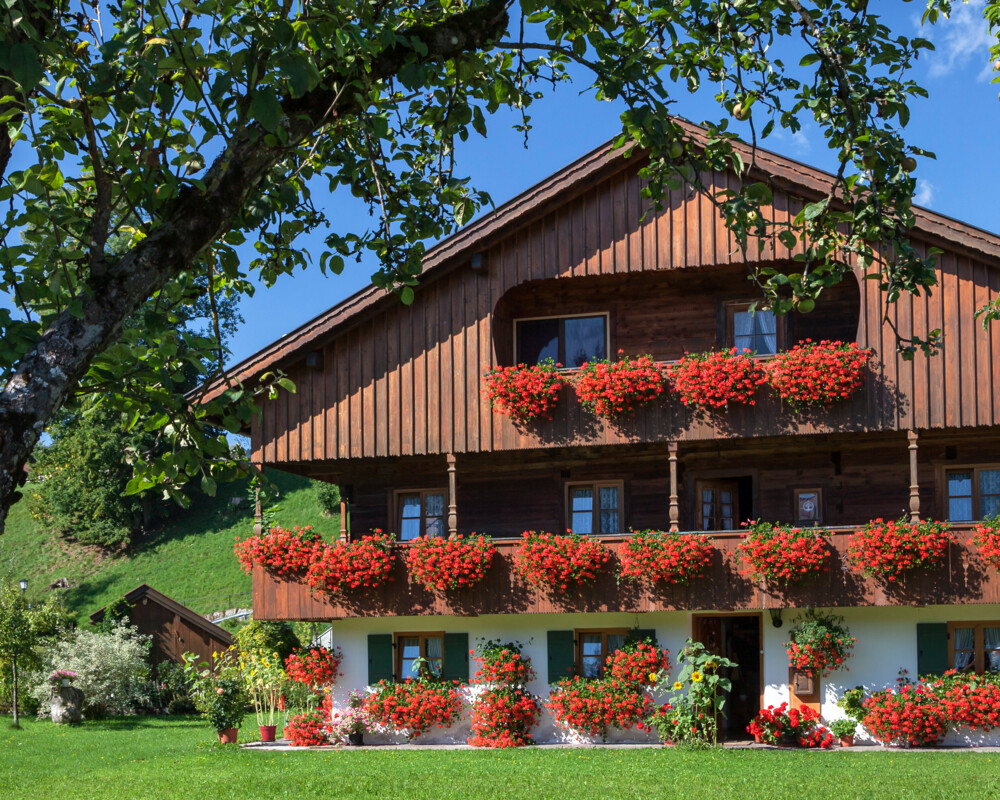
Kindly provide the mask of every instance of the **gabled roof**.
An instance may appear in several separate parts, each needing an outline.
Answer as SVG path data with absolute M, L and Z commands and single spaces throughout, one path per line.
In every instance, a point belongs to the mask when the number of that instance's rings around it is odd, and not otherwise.
M 186 607 L 157 591 L 146 584 L 142 584 L 124 595 L 124 599 L 132 606 L 138 604 L 141 600 L 146 599 L 176 614 L 187 622 L 192 628 L 200 630 L 228 647 L 233 644 L 233 637 L 229 632 Z M 92 624 L 99 624 L 104 617 L 107 607 L 103 607 L 91 614 L 89 618 Z
M 588 153 L 431 248 L 425 253 L 421 281 L 426 282 L 468 262 L 469 258 L 536 218 L 574 199 L 606 178 L 627 168 L 642 156 L 627 159 L 611 140 Z M 378 303 L 391 301 L 393 296 L 385 290 L 369 285 L 245 359 L 191 394 L 192 399 L 212 400 L 235 383 L 242 383 L 288 359 L 300 350 L 317 349 L 336 330 L 352 322 Z M 776 188 L 788 190 L 806 199 L 817 199 L 827 194 L 836 177 L 832 174 L 759 147 L 752 154 L 755 167 L 751 177 L 766 180 Z M 1000 259 L 1000 236 L 924 208 L 913 207 L 916 222 L 914 230 L 933 244 L 944 243 L 994 259 Z M 706 129 L 677 118 L 687 135 L 696 142 L 705 140 Z M 747 163 L 751 161 L 751 145 L 737 142 L 736 148 Z

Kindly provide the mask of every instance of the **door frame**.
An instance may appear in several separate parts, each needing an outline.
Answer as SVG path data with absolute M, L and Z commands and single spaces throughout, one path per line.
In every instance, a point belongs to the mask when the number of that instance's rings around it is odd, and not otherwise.
M 759 708 L 765 708 L 764 701 L 765 682 L 764 673 L 764 662 L 763 611 L 742 612 L 737 611 L 733 612 L 696 612 L 691 614 L 691 638 L 695 641 L 699 641 L 695 636 L 697 625 L 701 619 L 743 617 L 753 617 L 757 619 L 758 625 L 759 651 L 759 671 L 760 679 Z

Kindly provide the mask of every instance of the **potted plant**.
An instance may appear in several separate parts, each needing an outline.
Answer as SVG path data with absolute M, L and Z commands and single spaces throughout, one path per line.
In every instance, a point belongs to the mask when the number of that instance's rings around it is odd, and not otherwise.
M 694 534 L 683 534 L 659 531 L 642 531 L 636 533 L 624 542 L 619 552 L 621 567 L 619 575 L 622 580 L 669 584 L 686 584 L 704 575 L 712 561 L 714 549 L 706 536 Z
M 248 699 L 245 681 L 240 673 L 233 648 L 219 655 L 214 653 L 212 663 L 195 664 L 196 656 L 189 653 L 185 655 L 186 662 L 185 671 L 192 678 L 192 699 L 196 708 L 216 731 L 220 744 L 237 743 L 238 731 L 242 724 Z
M 583 404 L 599 416 L 609 419 L 618 419 L 634 414 L 637 409 L 650 403 L 666 390 L 666 380 L 650 355 L 634 357 L 623 356 L 624 351 L 618 350 L 619 361 L 599 360 L 583 364 L 575 386 L 577 394 Z
M 63 687 L 69 687 L 78 676 L 77 672 L 70 670 L 54 670 L 49 677 L 49 681 L 54 688 Z
M 994 516 L 986 518 L 982 523 L 976 525 L 973 541 L 983 561 L 996 569 L 1000 571 L 1000 517 Z
M 406 559 L 411 579 L 429 591 L 453 591 L 473 586 L 482 581 L 497 554 L 497 549 L 487 538 L 481 535 L 465 538 L 459 535 L 452 538 L 418 536 L 408 545 Z
M 289 679 L 300 684 L 311 687 L 314 691 L 319 692 L 333 685 L 339 676 L 339 668 L 343 657 L 339 648 L 330 649 L 320 646 L 315 646 L 308 648 L 297 648 L 285 659 L 285 670 Z
M 357 541 L 337 541 L 333 544 L 316 549 L 306 574 L 306 581 L 310 587 L 330 593 L 344 592 L 361 588 L 375 588 L 393 580 L 394 554 L 394 537 L 376 529 Z
M 522 540 L 515 552 L 515 569 L 530 584 L 538 588 L 554 592 L 565 592 L 593 582 L 606 567 L 612 556 L 611 552 L 598 540 L 573 534 L 564 536 L 528 531 L 522 534 Z
M 730 403 L 737 404 L 754 405 L 757 390 L 766 380 L 766 375 L 760 363 L 747 351 L 740 351 L 735 347 L 728 350 L 686 355 L 670 368 L 669 377 L 683 404 L 708 409 L 726 408 Z
M 364 735 L 370 731 L 372 726 L 371 718 L 364 706 L 364 698 L 359 693 L 352 691 L 349 697 L 347 708 L 339 710 L 331 710 L 331 716 L 329 726 L 331 740 L 345 742 L 350 746 L 364 746 Z
M 776 354 L 765 368 L 768 382 L 775 393 L 795 411 L 810 407 L 827 407 L 854 394 L 863 382 L 866 365 L 872 354 L 873 350 L 860 348 L 857 344 L 823 340 L 817 343 L 807 339 L 785 352 Z
M 489 400 L 494 411 L 505 414 L 518 424 L 526 424 L 538 418 L 551 419 L 553 410 L 558 401 L 565 381 L 560 371 L 562 365 L 549 358 L 536 365 L 519 364 L 511 367 L 496 367 L 483 375 L 483 394 Z
M 791 641 L 785 643 L 789 660 L 789 665 L 794 669 L 813 672 L 824 676 L 841 667 L 850 656 L 856 641 L 843 622 L 842 618 L 832 615 L 819 614 L 810 608 L 790 633 Z
M 748 574 L 755 580 L 762 580 L 772 586 L 782 588 L 814 577 L 828 568 L 830 549 L 825 530 L 800 528 L 785 524 L 768 523 L 757 520 L 746 524 L 747 532 L 737 549 L 744 566 L 744 574 Z
M 903 519 L 895 521 L 885 521 L 880 518 L 872 521 L 852 534 L 848 542 L 848 559 L 854 569 L 868 576 L 891 583 L 897 582 L 909 571 L 919 568 L 931 569 L 945 560 L 952 537 L 947 523 L 932 521 L 910 523 Z
M 854 739 L 858 722 L 852 718 L 846 717 L 835 720 L 830 724 L 830 728 L 835 738 L 837 738 L 842 747 L 851 747 L 854 743 Z
M 254 707 L 262 742 L 274 742 L 276 737 L 276 720 L 284 691 L 288 678 L 283 669 L 279 653 L 273 653 L 269 656 L 256 653 L 248 656 L 241 655 L 239 662 L 240 670 L 245 682 L 247 692 Z

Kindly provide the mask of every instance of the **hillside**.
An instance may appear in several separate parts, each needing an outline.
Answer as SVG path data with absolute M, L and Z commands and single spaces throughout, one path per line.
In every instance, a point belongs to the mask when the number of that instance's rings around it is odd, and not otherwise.
M 232 505 L 233 498 L 246 498 L 246 481 L 221 486 L 215 498 L 199 497 L 188 511 L 178 510 L 164 525 L 121 555 L 108 555 L 94 548 L 84 547 L 39 528 L 22 502 L 11 510 L 4 535 L 0 536 L 0 573 L 10 572 L 13 578 L 29 580 L 28 600 L 40 600 L 49 593 L 48 585 L 63 577 L 69 581 L 70 588 L 62 590 L 67 607 L 80 613 L 81 619 L 143 582 L 200 613 L 250 604 L 250 581 L 233 557 L 234 538 L 252 533 L 253 511 L 245 499 L 238 508 Z M 278 472 L 268 472 L 279 490 L 277 522 L 283 526 L 310 525 L 327 535 L 339 530 L 339 518 L 323 516 L 314 484 L 307 479 Z

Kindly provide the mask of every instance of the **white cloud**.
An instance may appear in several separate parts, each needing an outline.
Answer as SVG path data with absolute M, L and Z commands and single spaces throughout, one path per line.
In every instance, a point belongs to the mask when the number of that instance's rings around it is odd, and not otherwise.
M 918 179 L 913 199 L 914 204 L 920 206 L 929 207 L 933 201 L 934 197 L 934 186 L 930 182 L 923 179 Z
M 967 3 L 955 2 L 952 7 L 952 13 L 949 19 L 940 18 L 936 25 L 922 27 L 920 35 L 933 41 L 936 49 L 932 51 L 924 51 L 922 57 L 928 60 L 928 72 L 931 77 L 943 77 L 969 68 L 978 69 L 977 79 L 985 81 L 993 75 L 989 49 L 997 40 L 990 33 L 988 25 L 983 15 L 985 0 L 971 0 Z
M 764 141 L 763 146 L 768 147 L 774 147 L 776 143 L 784 153 L 793 156 L 804 156 L 810 153 L 812 149 L 811 138 L 817 135 L 813 124 L 806 120 L 800 129 L 794 133 L 777 125 L 770 138 L 770 144 Z

